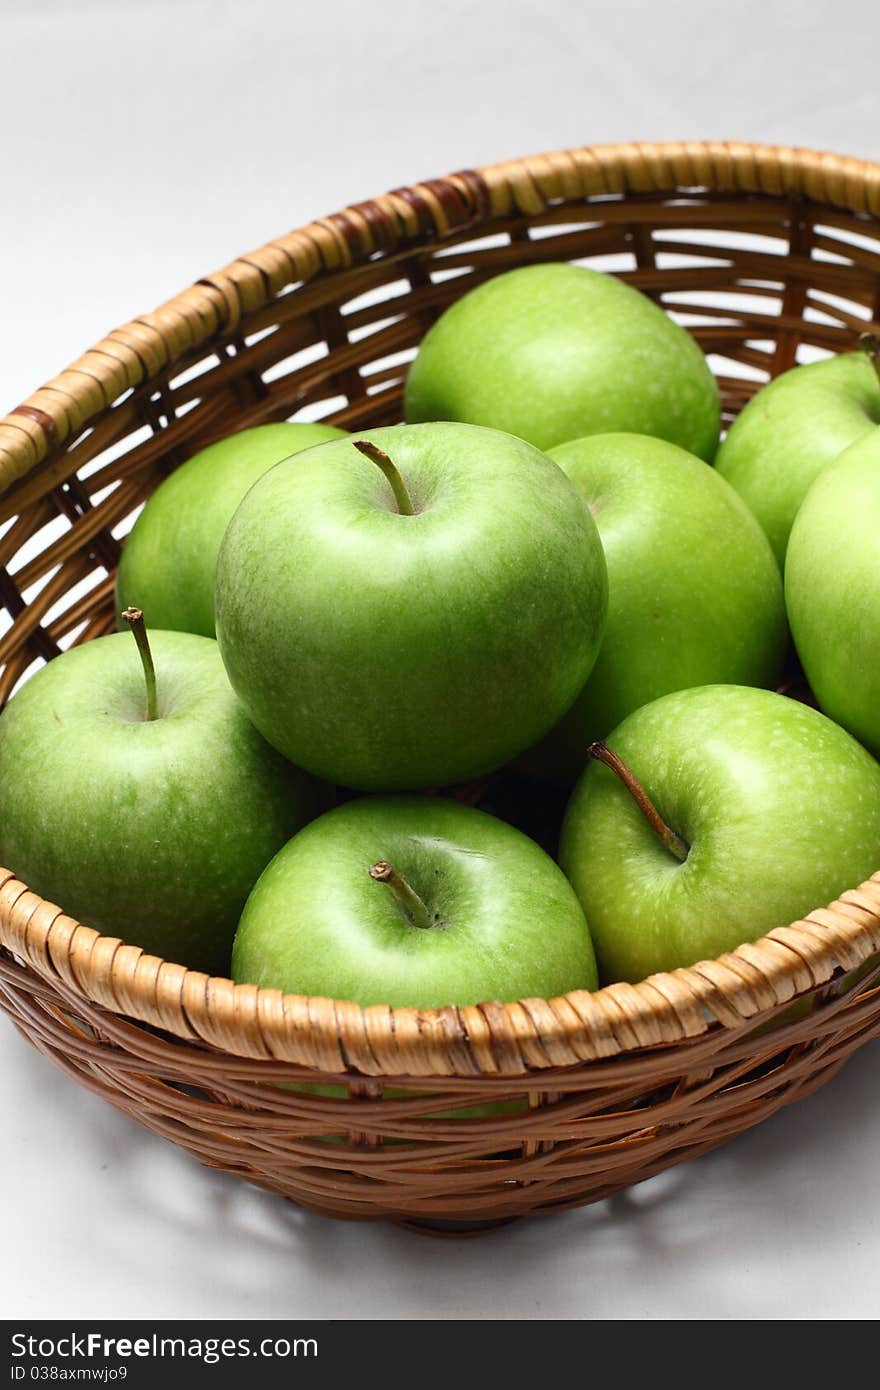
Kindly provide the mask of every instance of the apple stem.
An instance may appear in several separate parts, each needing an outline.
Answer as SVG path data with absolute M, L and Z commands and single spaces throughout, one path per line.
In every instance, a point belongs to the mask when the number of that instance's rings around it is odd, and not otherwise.
M 412 516 L 414 512 L 411 500 L 399 471 L 386 452 L 370 440 L 353 440 L 356 449 L 380 468 L 391 486 L 400 515 Z
M 871 331 L 865 331 L 859 335 L 859 346 L 871 361 L 880 383 L 880 341 L 875 333 Z
M 688 843 L 666 824 L 632 771 L 624 761 L 603 742 L 599 741 L 591 744 L 587 750 L 587 757 L 602 763 L 618 776 L 632 796 L 648 823 L 666 847 L 681 863 L 688 858 L 689 848 Z
M 142 664 L 146 688 L 147 708 L 147 721 L 155 721 L 158 717 L 157 684 L 153 660 L 142 611 L 132 606 L 123 611 L 121 615 L 130 628 L 136 641 Z
M 386 861 L 378 861 L 369 870 L 369 874 L 375 881 L 387 884 L 404 913 L 413 926 L 423 929 L 430 928 L 432 924 L 431 918 L 425 903 L 406 880 Z

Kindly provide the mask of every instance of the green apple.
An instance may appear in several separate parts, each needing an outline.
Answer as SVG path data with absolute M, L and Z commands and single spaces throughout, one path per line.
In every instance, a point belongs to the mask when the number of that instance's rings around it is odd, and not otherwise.
M 596 988 L 595 962 L 589 932 L 575 894 L 556 864 L 535 843 L 506 823 L 452 800 L 407 796 L 357 799 L 323 815 L 291 840 L 268 865 L 248 899 L 235 939 L 232 962 L 233 979 L 297 994 L 328 996 L 361 1004 L 425 1008 L 554 996 L 577 988 Z
M 635 712 L 594 753 L 617 768 L 593 760 L 575 788 L 563 825 L 560 861 L 584 908 L 597 954 L 602 981 L 631 981 L 719 955 L 799 918 L 866 879 L 880 867 L 880 767 L 857 742 L 818 711 L 774 692 L 731 686 L 707 686 L 669 694 Z
M 230 680 L 256 726 L 289 760 L 330 781 L 365 790 L 401 790 L 448 785 L 496 769 L 547 732 L 574 699 L 592 668 L 601 636 L 607 601 L 605 564 L 598 533 L 586 505 L 555 463 L 520 439 L 474 426 L 441 423 L 371 430 L 358 441 L 336 440 L 276 466 L 253 487 L 233 518 L 222 546 L 217 573 L 217 632 Z
M 736 419 L 719 450 L 715 466 L 747 503 L 767 534 L 781 569 L 793 521 L 813 481 L 845 448 L 880 423 L 880 382 L 867 353 L 849 353 L 790 369 L 759 391 Z
M 787 633 L 781 580 L 769 543 L 743 501 L 716 472 L 694 456 L 664 441 L 630 434 L 596 435 L 556 447 L 551 454 L 585 499 L 596 521 L 608 568 L 609 598 L 607 625 L 599 655 L 583 691 L 555 729 L 521 761 L 524 769 L 561 783 L 572 783 L 584 768 L 588 744 L 605 736 L 636 708 L 676 689 L 716 683 L 768 686 L 775 684 L 785 658 Z
M 847 449 L 814 483 L 794 522 L 786 558 L 785 590 L 793 637 L 807 678 L 822 710 L 873 751 L 880 755 L 880 430 L 873 430 Z
M 588 434 L 629 431 L 667 439 L 710 461 L 719 439 L 720 409 L 716 382 L 697 343 L 652 301 L 616 277 L 567 263 L 527 266 L 500 275 L 478 286 L 448 308 L 426 334 L 406 380 L 405 417 L 408 421 L 455 420 L 502 429 L 544 449 Z
M 279 461 L 313 446 L 344 435 L 344 431 L 326 425 L 296 422 L 267 424 L 246 429 L 203 449 L 170 474 L 148 500 L 124 545 L 117 576 L 117 612 L 135 604 L 140 607 L 150 628 L 185 631 L 214 637 L 214 586 L 217 558 L 222 539 L 232 515 L 252 485 Z
M 65 652 L 35 674 L 12 699 L 0 718 L 0 861 L 33 889 L 88 926 L 186 966 L 227 975 L 233 934 L 248 893 L 273 854 L 318 810 L 312 779 L 285 764 L 253 729 L 229 686 L 215 641 L 190 634 L 153 632 L 154 677 L 146 647 L 147 681 L 131 633 L 103 637 Z

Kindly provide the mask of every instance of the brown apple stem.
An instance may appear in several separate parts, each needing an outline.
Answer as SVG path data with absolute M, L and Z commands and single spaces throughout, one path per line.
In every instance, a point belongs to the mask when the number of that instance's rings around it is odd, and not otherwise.
M 414 514 L 412 503 L 400 473 L 388 455 L 381 448 L 371 441 L 363 440 L 353 440 L 356 449 L 380 468 L 391 486 L 400 514 L 410 516 Z
M 129 626 L 134 636 L 142 663 L 146 688 L 147 706 L 147 722 L 158 719 L 157 684 L 153 660 L 142 611 L 132 607 L 123 611 L 121 615 L 123 619 Z
M 649 825 L 670 852 L 681 862 L 686 861 L 689 851 L 689 845 L 680 836 L 665 823 L 644 789 L 626 763 L 603 742 L 599 741 L 590 745 L 587 751 L 587 757 L 601 762 L 616 774 L 630 793 Z
M 859 335 L 859 346 L 871 362 L 880 383 L 880 341 L 875 333 L 871 331 L 865 331 Z
M 413 926 L 423 929 L 430 928 L 432 924 L 431 918 L 425 903 L 406 880 L 386 861 L 378 861 L 369 870 L 369 874 L 375 881 L 387 884 L 404 913 Z

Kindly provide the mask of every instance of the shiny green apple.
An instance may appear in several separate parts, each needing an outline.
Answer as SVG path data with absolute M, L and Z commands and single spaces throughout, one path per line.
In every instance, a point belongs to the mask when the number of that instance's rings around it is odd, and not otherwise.
M 880 755 L 880 429 L 869 432 L 847 449 L 814 483 L 796 518 L 786 556 L 785 591 L 792 632 L 807 679 L 823 711 L 874 752 Z
M 407 377 L 404 414 L 407 421 L 456 420 L 502 429 L 544 449 L 588 434 L 628 431 L 667 439 L 710 461 L 719 439 L 720 408 L 717 386 L 698 344 L 652 301 L 617 277 L 565 263 L 527 266 L 501 274 L 475 288 L 447 309 L 425 336 Z
M 427 1008 L 558 995 L 577 988 L 592 989 L 596 983 L 594 955 L 584 915 L 571 888 L 556 864 L 531 840 L 507 824 L 460 803 L 430 796 L 355 799 L 315 820 L 278 853 L 261 876 L 249 898 L 235 938 L 232 963 L 233 979 L 287 992 L 349 1000 L 359 1004 Z
M 0 718 L 0 862 L 37 892 L 86 925 L 184 965 L 222 975 L 228 974 L 231 944 L 240 913 L 253 884 L 274 854 L 317 810 L 317 789 L 310 778 L 285 763 L 251 726 L 228 684 L 215 641 L 181 632 L 153 632 L 149 638 L 156 669 L 153 706 L 133 636 L 124 631 L 66 651 L 34 675 L 12 699 Z
M 759 391 L 736 419 L 719 450 L 715 466 L 746 502 L 767 534 L 781 569 L 793 521 L 815 478 L 850 444 L 880 424 L 880 384 L 869 356 L 864 353 L 851 353 L 796 367 L 783 374 Z
M 214 443 L 187 460 L 162 482 L 147 502 L 124 545 L 117 576 L 117 613 L 132 605 L 140 607 L 150 628 L 185 631 L 214 637 L 214 586 L 217 558 L 222 539 L 232 515 L 252 485 L 279 461 L 313 446 L 344 435 L 344 431 L 326 425 L 283 421 L 246 429 Z
M 604 737 L 636 708 L 676 689 L 715 683 L 774 686 L 785 657 L 787 634 L 781 579 L 768 541 L 744 502 L 712 468 L 674 445 L 644 436 L 616 434 L 593 436 L 556 447 L 550 453 L 585 499 L 597 524 L 608 568 L 609 594 L 608 618 L 599 656 L 581 694 L 556 728 L 521 761 L 525 770 L 561 783 L 572 783 L 584 768 L 588 744 Z
M 253 487 L 229 524 L 217 570 L 217 633 L 230 680 L 258 730 L 291 761 L 330 781 L 365 790 L 401 790 L 448 785 L 496 769 L 544 734 L 572 702 L 592 668 L 601 636 L 607 600 L 605 563 L 598 534 L 585 503 L 557 465 L 531 446 L 501 432 L 459 424 L 440 423 L 379 429 L 321 446 L 275 467 Z
M 573 885 L 590 924 L 602 981 L 638 981 L 646 976 L 712 958 L 792 922 L 863 881 L 880 868 L 880 766 L 851 736 L 813 708 L 772 692 L 731 686 L 708 686 L 669 694 L 631 714 L 606 741 L 650 805 L 643 805 L 614 770 L 593 760 L 575 788 L 563 825 L 560 862 Z

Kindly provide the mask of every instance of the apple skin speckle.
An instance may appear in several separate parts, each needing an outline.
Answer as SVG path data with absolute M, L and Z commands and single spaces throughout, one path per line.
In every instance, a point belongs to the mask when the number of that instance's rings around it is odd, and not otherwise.
M 554 730 L 521 760 L 525 771 L 559 785 L 572 785 L 584 767 L 586 750 L 592 741 L 603 738 L 635 709 L 678 689 L 718 683 L 775 687 L 783 665 L 788 639 L 781 578 L 767 538 L 741 498 L 715 470 L 673 444 L 633 433 L 588 436 L 553 449 L 551 454 L 587 502 L 601 498 L 596 522 L 608 566 L 608 616 L 600 654 L 580 695 Z
M 703 354 L 693 338 L 650 299 L 616 277 L 575 265 L 553 263 L 522 267 L 492 278 L 453 304 L 427 332 L 407 378 L 404 413 L 407 421 L 454 420 L 492 427 L 519 436 L 543 450 L 589 434 L 628 431 L 664 438 L 711 462 L 719 440 L 720 406 L 717 386 Z
M 876 427 L 843 452 L 813 485 L 794 523 L 786 558 L 786 599 L 794 641 L 811 687 L 822 710 L 876 754 L 880 756 L 880 430 Z
M 686 862 L 680 864 L 662 845 L 619 780 L 605 767 L 593 762 L 575 788 L 563 826 L 560 863 L 575 888 L 591 928 L 602 981 L 631 980 L 715 957 L 791 922 L 865 880 L 880 867 L 880 766 L 863 747 L 818 711 L 773 692 L 733 686 L 705 686 L 668 695 L 631 714 L 606 741 L 636 775 L 665 822 L 691 846 Z
M 355 799 L 321 816 L 283 848 L 263 873 L 247 904 L 234 942 L 233 979 L 297 993 L 329 995 L 361 1004 L 429 1008 L 535 996 L 550 997 L 576 989 L 595 989 L 597 980 L 594 955 L 584 915 L 569 883 L 553 860 L 524 834 L 493 816 L 445 798 L 400 796 Z M 386 884 L 371 877 L 369 866 L 385 860 L 420 898 L 433 924 L 414 927 Z
M 229 521 L 251 486 L 279 461 L 329 440 L 344 436 L 344 431 L 328 425 L 299 422 L 277 422 L 241 430 L 206 447 L 175 469 L 150 497 L 125 543 L 117 575 L 116 594 L 117 614 L 132 604 L 143 610 L 148 628 L 183 631 L 214 638 L 214 586 L 218 553 Z
M 218 559 L 216 624 L 220 648 L 231 682 L 255 726 L 292 762 L 331 782 L 365 791 L 409 790 L 451 785 L 499 768 L 548 731 L 578 695 L 598 653 L 607 607 L 606 567 L 598 532 L 583 500 L 558 466 L 533 446 L 496 430 L 441 422 L 378 428 L 316 447 L 278 465 L 254 485 L 230 522 Z M 365 441 L 389 456 L 413 500 L 414 515 L 397 512 L 391 487 L 382 469 L 354 446 Z
M 850 445 L 880 424 L 880 386 L 873 366 L 864 353 L 854 352 L 791 368 L 761 389 L 737 417 L 717 453 L 716 468 L 743 498 L 767 534 L 782 570 L 790 533 L 801 505 L 815 480 Z
M 0 861 L 33 889 L 88 926 L 186 966 L 227 975 L 233 934 L 249 891 L 272 855 L 320 809 L 317 784 L 281 759 L 251 727 L 230 687 L 214 640 L 173 631 L 149 634 L 158 680 L 159 718 L 148 722 L 143 672 L 133 637 L 127 632 L 104 637 L 67 651 L 36 673 L 13 698 L 0 717 Z

